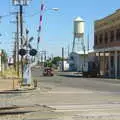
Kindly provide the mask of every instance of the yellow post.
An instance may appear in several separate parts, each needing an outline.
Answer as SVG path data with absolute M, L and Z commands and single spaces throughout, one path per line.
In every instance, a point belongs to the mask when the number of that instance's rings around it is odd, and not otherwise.
M 14 83 L 14 78 L 13 81 L 13 90 L 15 88 Z

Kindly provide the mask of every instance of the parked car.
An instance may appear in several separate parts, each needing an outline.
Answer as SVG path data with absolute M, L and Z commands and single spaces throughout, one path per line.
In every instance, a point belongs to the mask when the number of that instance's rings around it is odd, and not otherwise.
M 54 74 L 52 68 L 46 67 L 45 69 L 44 67 L 43 76 L 53 76 Z

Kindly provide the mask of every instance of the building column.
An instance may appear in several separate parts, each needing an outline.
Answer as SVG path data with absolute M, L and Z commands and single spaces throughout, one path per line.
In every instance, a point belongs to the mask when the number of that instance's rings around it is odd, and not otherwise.
M 116 30 L 114 30 L 114 40 L 112 41 L 116 41 L 117 40 L 116 35 Z
M 118 53 L 118 78 L 120 75 L 120 50 Z
M 109 74 L 109 77 L 111 77 L 111 52 L 109 52 L 108 61 Z
M 104 50 L 103 57 L 103 61 L 104 67 L 103 65 L 104 69 L 103 67 L 103 73 L 105 77 L 105 52 Z
M 99 70 L 99 77 L 100 75 L 100 51 L 98 54 L 98 58 Z
M 117 78 L 117 70 L 118 62 L 117 55 L 118 57 L 118 52 L 116 51 L 115 50 L 114 59 L 115 71 L 115 78 Z

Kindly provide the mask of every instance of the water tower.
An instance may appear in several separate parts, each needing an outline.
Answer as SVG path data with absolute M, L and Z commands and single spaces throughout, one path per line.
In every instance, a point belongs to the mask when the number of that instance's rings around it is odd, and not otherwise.
M 82 18 L 78 17 L 74 19 L 74 32 L 73 45 L 72 52 L 77 52 L 85 50 L 84 49 L 84 20 Z

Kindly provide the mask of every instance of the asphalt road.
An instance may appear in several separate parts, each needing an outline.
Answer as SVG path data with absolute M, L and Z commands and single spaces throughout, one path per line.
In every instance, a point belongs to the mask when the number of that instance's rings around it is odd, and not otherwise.
M 111 79 L 95 78 L 83 78 L 73 73 L 65 72 L 63 73 L 59 73 L 55 72 L 55 76 L 51 77 L 43 77 L 42 75 L 42 71 L 38 68 L 34 68 L 32 71 L 33 80 L 34 79 L 38 81 L 38 85 L 37 89 L 33 90 L 25 90 L 9 94 L 0 94 L 0 106 L 4 107 L 5 106 L 10 106 L 14 107 L 10 109 L 9 110 L 4 108 L 0 109 L 0 120 L 120 120 L 120 81 L 118 80 Z M 7 114 L 8 115 L 3 115 L 3 114 Z
M 83 78 L 78 75 L 77 75 L 73 73 L 66 72 L 62 73 L 58 73 L 53 77 L 42 77 L 36 76 L 36 79 L 40 82 L 38 86 L 41 86 L 41 91 L 43 88 L 44 97 L 43 97 L 39 100 L 41 103 L 56 109 L 56 112 L 61 112 L 64 114 L 62 119 L 69 120 L 82 120 L 80 119 L 87 120 L 116 120 L 120 119 L 120 81 L 118 80 L 113 79 L 93 78 Z M 36 73 L 38 76 L 39 72 L 39 69 L 37 69 L 33 71 L 33 77 Z

